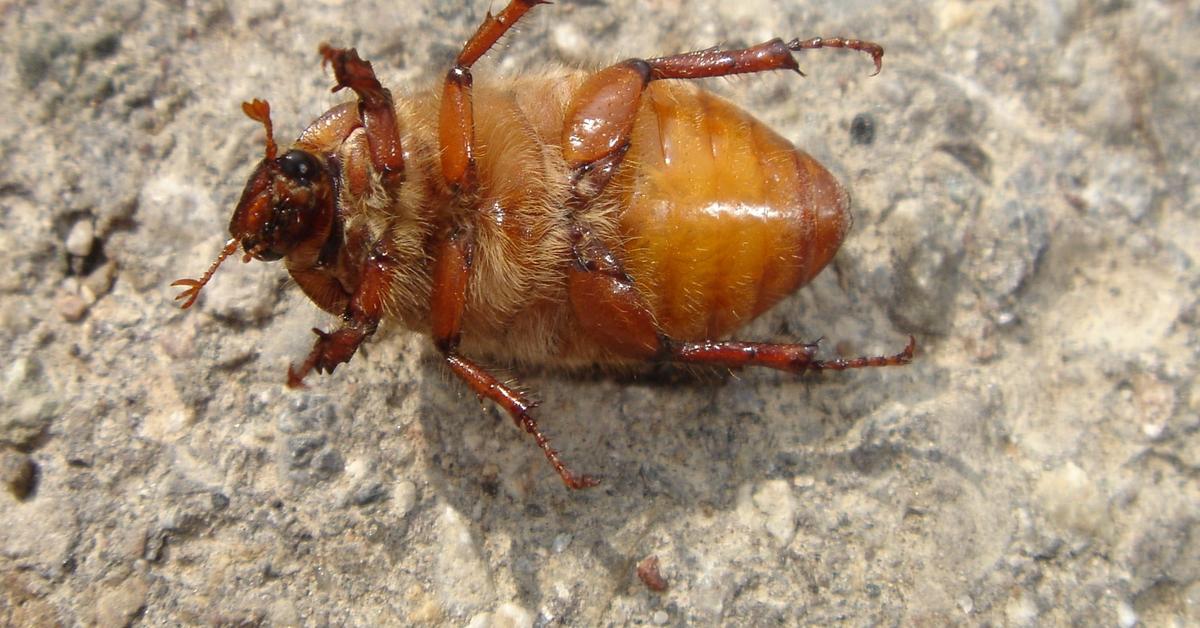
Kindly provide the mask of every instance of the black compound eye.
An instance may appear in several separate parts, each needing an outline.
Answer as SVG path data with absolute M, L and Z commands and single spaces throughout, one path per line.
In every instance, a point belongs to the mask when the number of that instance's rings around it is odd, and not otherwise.
M 291 150 L 277 160 L 282 172 L 291 179 L 300 183 L 308 184 L 316 177 L 319 167 L 315 158 L 309 153 L 298 150 Z

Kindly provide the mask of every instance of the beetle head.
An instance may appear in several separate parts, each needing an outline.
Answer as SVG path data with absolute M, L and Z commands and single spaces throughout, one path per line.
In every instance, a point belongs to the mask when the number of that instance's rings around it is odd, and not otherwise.
M 265 156 L 252 173 L 231 219 L 229 227 L 231 238 L 215 261 L 200 279 L 180 279 L 171 285 L 187 288 L 176 300 L 186 299 L 182 307 L 190 307 L 220 264 L 241 246 L 244 252 L 243 260 L 276 261 L 305 245 L 318 251 L 330 232 L 334 211 L 334 198 L 332 176 L 322 157 L 306 151 L 294 148 L 280 156 L 273 135 L 269 104 L 258 99 L 243 104 L 243 110 L 249 117 L 262 123 L 267 131 Z
M 289 254 L 298 246 L 317 237 L 322 243 L 333 213 L 333 188 L 330 173 L 322 158 L 306 151 L 294 148 L 277 157 L 277 147 L 273 137 L 268 103 L 256 100 L 242 106 L 248 116 L 263 123 L 267 134 L 265 156 L 252 173 L 231 219 L 229 227 L 231 236 L 240 242 L 246 256 L 265 261 L 275 261 Z

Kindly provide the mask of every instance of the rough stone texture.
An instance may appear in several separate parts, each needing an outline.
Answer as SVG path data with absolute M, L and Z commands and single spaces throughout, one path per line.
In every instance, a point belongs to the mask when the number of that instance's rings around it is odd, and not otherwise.
M 395 91 L 438 79 L 488 1 L 118 2 L 9 3 L 0 9 L 3 168 L 0 172 L 0 442 L 31 475 L 28 486 L 0 494 L 0 624 L 542 625 L 845 623 L 1200 624 L 1200 390 L 1195 386 L 1200 348 L 1200 192 L 1197 188 L 1200 10 L 1178 0 L 861 1 L 565 0 L 539 9 L 476 73 L 509 74 L 544 63 L 596 65 L 625 57 L 797 36 L 854 34 L 886 45 L 885 70 L 874 79 L 863 56 L 830 50 L 801 55 L 808 79 L 785 74 L 710 82 L 839 172 L 855 196 L 856 226 L 833 267 L 742 335 L 762 339 L 829 339 L 827 351 L 894 352 L 914 332 L 921 352 L 912 367 L 796 378 L 762 371 L 670 381 L 524 375 L 541 397 L 543 424 L 572 465 L 604 477 L 600 489 L 566 492 L 531 443 L 493 409 L 480 406 L 440 369 L 424 338 L 387 332 L 351 364 L 297 392 L 282 387 L 285 364 L 303 356 L 322 317 L 289 286 L 279 265 L 229 263 L 192 311 L 177 310 L 169 281 L 201 272 L 223 242 L 225 221 L 261 148 L 261 132 L 237 107 L 251 97 L 269 97 L 282 139 L 338 101 L 314 51 L 321 40 L 357 46 Z M 658 555 L 668 591 L 650 592 L 634 574 L 638 560 Z

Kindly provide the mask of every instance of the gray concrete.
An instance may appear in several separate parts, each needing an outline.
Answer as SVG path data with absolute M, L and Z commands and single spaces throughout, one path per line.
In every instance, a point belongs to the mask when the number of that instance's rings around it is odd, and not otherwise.
M 796 378 L 760 371 L 635 381 L 519 372 L 542 399 L 541 420 L 571 464 L 604 477 L 600 489 L 567 493 L 528 439 L 491 407 L 483 408 L 441 369 L 425 338 L 386 332 L 349 365 L 297 392 L 282 387 L 284 369 L 312 343 L 308 328 L 329 323 L 289 284 L 280 265 L 229 263 L 194 310 L 177 310 L 169 281 L 198 274 L 215 254 L 249 168 L 261 155 L 261 132 L 237 107 L 252 96 L 270 98 L 282 139 L 346 96 L 332 94 L 315 52 L 319 41 L 356 46 L 397 93 L 438 79 L 487 6 L 487 1 L 122 2 L 6 3 L 2 15 L 0 228 L 0 624 L 307 625 L 945 624 L 1183 625 L 1199 623 L 1200 441 L 1197 160 L 1200 12 L 1181 1 L 851 2 L 566 0 L 540 9 L 477 72 L 506 75 L 543 64 L 599 65 L 619 58 L 794 36 L 854 34 L 886 46 L 884 73 L 872 79 L 866 57 L 833 51 L 802 54 L 807 80 L 784 74 L 710 82 L 829 165 L 854 193 L 856 225 L 833 267 L 742 335 L 760 339 L 827 339 L 827 352 L 892 352 L 914 333 L 921 351 L 912 367 Z M 636 563 L 656 554 L 669 590 L 653 593 L 633 575 Z M 873 143 L 855 142 L 850 123 L 860 113 L 874 120 Z

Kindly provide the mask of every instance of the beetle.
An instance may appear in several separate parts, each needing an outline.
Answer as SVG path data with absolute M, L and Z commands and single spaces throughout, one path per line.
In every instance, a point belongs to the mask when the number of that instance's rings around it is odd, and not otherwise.
M 796 373 L 909 364 L 916 340 L 895 355 L 818 361 L 816 344 L 780 344 L 722 340 L 816 276 L 835 255 L 850 225 L 849 195 L 825 167 L 741 109 L 683 80 L 782 70 L 800 72 L 794 52 L 838 47 L 868 54 L 880 72 L 884 50 L 875 43 L 849 38 L 775 39 L 743 49 L 715 48 L 649 59 L 629 59 L 597 71 L 559 71 L 475 84 L 471 66 L 541 0 L 511 0 L 499 14 L 489 13 L 463 47 L 440 85 L 395 98 L 355 50 L 320 45 L 322 65 L 332 66 L 337 90 L 350 89 L 357 99 L 335 106 L 312 123 L 285 152 L 275 142 L 269 104 L 261 99 L 243 104 L 243 111 L 266 128 L 266 154 L 252 172 L 229 223 L 231 238 L 201 278 L 177 280 L 183 309 L 192 305 L 221 262 L 241 249 L 244 260 L 283 261 L 292 278 L 318 307 L 342 318 L 336 330 L 321 331 L 305 361 L 288 369 L 287 384 L 298 388 L 312 371 L 329 372 L 348 361 L 385 320 L 429 335 L 449 368 L 477 395 L 499 404 L 535 441 L 568 488 L 596 486 L 596 478 L 570 471 L 537 425 L 529 398 L 476 362 L 479 358 L 570 367 L 663 361 L 728 367 L 762 366 Z

